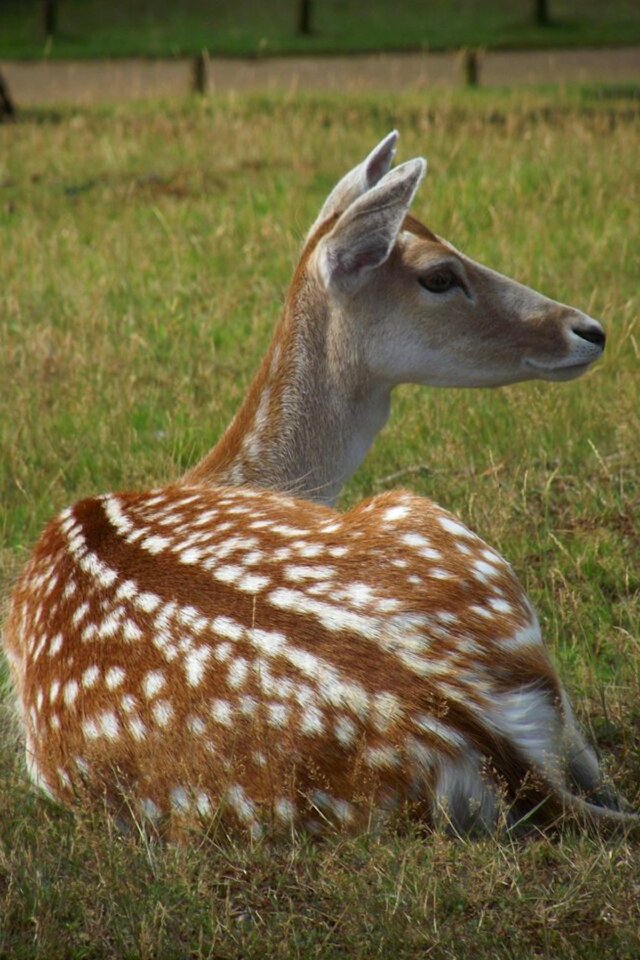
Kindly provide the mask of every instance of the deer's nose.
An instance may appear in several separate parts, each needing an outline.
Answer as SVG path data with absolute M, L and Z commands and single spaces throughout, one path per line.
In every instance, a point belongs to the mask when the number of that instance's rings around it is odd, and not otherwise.
M 604 331 L 600 324 L 594 321 L 586 322 L 582 321 L 572 325 L 571 329 L 573 333 L 582 339 L 599 347 L 603 350 L 605 346 L 606 336 Z

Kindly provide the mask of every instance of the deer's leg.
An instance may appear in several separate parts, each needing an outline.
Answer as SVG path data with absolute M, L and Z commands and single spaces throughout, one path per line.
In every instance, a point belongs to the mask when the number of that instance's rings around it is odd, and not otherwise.
M 599 806 L 614 810 L 622 810 L 619 797 L 614 789 L 606 781 L 594 750 L 587 742 L 577 724 L 573 711 L 565 694 L 563 694 L 563 708 L 566 720 L 564 734 L 564 752 L 567 774 L 572 784 L 589 800 Z
M 471 751 L 468 756 L 460 757 L 442 762 L 436 783 L 432 815 L 434 823 L 441 823 L 449 830 L 457 835 L 466 835 L 491 832 L 495 828 L 498 811 L 498 794 L 495 782 L 483 772 L 482 759 L 475 751 Z

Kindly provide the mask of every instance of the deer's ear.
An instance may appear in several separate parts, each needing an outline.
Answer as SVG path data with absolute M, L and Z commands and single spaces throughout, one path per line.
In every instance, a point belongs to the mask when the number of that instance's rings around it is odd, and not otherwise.
M 390 170 L 395 154 L 398 137 L 398 132 L 394 130 L 389 133 L 370 153 L 365 159 L 342 178 L 330 193 L 309 233 L 313 232 L 318 225 L 336 213 L 344 211 L 355 200 L 378 183 L 381 178 Z
M 378 184 L 352 203 L 338 221 L 332 231 L 318 246 L 318 266 L 326 288 L 335 287 L 353 291 L 366 279 L 367 274 L 385 262 L 393 248 L 416 191 L 426 171 L 426 161 L 420 157 L 400 165 L 383 177 Z

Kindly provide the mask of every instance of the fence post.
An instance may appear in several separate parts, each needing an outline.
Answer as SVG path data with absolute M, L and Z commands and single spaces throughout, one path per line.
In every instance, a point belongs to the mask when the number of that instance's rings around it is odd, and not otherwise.
M 0 123 L 6 120 L 15 120 L 16 111 L 15 106 L 10 94 L 8 86 L 1 72 L 0 75 Z
M 57 30 L 57 16 L 58 12 L 57 5 L 57 0 L 43 0 L 43 24 L 45 37 L 49 39 L 53 38 Z
M 298 0 L 298 32 L 299 34 L 308 36 L 312 34 L 312 0 Z
M 193 58 L 191 66 L 191 89 L 193 93 L 203 95 L 207 93 L 209 57 L 207 50 L 203 50 Z
M 462 66 L 464 85 L 471 87 L 475 87 L 479 85 L 480 81 L 480 58 L 477 50 L 473 49 L 464 49 L 462 56 Z
M 535 24 L 542 27 L 550 25 L 550 18 L 548 4 L 547 0 L 535 0 L 534 4 L 535 14 Z

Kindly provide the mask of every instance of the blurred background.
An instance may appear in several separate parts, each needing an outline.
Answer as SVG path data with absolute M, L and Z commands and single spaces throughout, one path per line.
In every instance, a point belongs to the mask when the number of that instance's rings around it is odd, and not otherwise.
M 1 10 L 0 56 L 37 57 L 43 55 L 43 40 L 49 39 L 46 54 L 57 56 L 179 56 L 207 49 L 212 53 L 248 56 L 263 53 L 350 52 L 380 50 L 440 50 L 474 45 L 501 47 L 626 43 L 640 40 L 640 4 L 629 0 L 472 0 L 377 0 L 145 0 L 3 0 Z
M 640 4 L 631 0 L 473 0 L 374 0 L 151 0 L 2 0 L 0 7 L 0 63 L 7 97 L 11 91 L 15 103 L 90 102 L 102 100 L 174 95 L 190 88 L 198 90 L 331 89 L 413 89 L 440 84 L 498 84 L 601 81 L 628 82 L 640 77 L 640 56 L 633 45 L 640 42 Z M 335 56 L 359 54 L 357 72 Z M 299 57 L 318 53 L 332 58 L 317 64 Z M 115 58 L 120 62 L 110 66 L 105 61 Z

